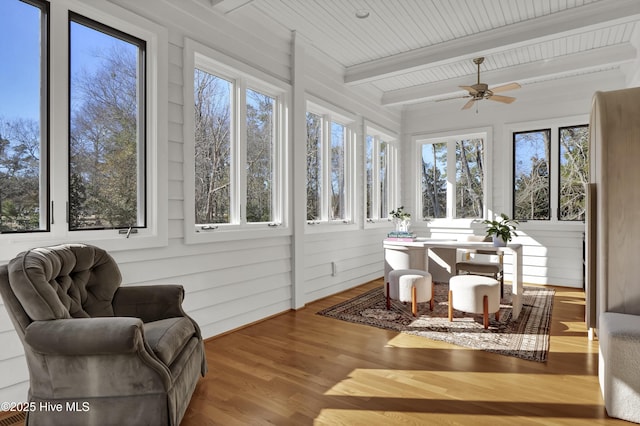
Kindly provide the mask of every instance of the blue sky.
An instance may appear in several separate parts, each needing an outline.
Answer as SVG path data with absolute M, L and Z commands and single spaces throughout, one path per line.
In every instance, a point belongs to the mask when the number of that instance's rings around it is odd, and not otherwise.
M 39 116 L 40 72 L 40 9 L 17 0 L 0 0 L 0 53 L 2 60 L 0 67 L 0 117 L 10 120 L 18 118 L 24 118 L 38 120 Z M 74 54 L 72 74 L 83 68 L 88 68 L 91 72 L 92 65 L 96 66 L 95 54 L 113 44 L 123 42 L 78 24 L 74 24 L 72 29 Z

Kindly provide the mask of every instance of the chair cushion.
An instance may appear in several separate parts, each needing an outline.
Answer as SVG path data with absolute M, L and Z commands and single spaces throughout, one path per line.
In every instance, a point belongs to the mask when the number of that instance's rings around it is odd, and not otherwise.
M 195 329 L 193 324 L 187 317 L 176 317 L 150 322 L 144 324 L 144 329 L 145 339 L 155 354 L 165 365 L 169 366 L 176 358 L 180 353 L 191 337 L 195 336 Z
M 33 249 L 22 253 L 10 261 L 8 267 L 10 286 L 26 312 L 32 320 L 45 320 L 113 316 L 112 300 L 117 289 L 121 283 L 121 276 L 118 266 L 110 255 L 100 248 L 84 244 L 67 244 L 57 246 Z

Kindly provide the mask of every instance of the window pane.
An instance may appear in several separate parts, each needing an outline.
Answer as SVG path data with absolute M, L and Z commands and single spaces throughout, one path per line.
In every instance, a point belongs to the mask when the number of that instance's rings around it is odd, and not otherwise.
M 46 71 L 48 59 L 46 30 L 47 10 L 45 3 L 40 7 L 14 0 L 0 1 L 0 47 L 4 65 L 0 66 L 0 232 L 22 232 L 48 229 L 47 151 L 47 76 Z
M 74 14 L 70 26 L 70 73 L 69 206 L 69 225 L 72 230 L 146 226 L 145 213 L 145 116 L 144 95 L 145 91 L 144 70 L 145 42 L 134 38 Z
M 422 199 L 422 216 L 425 218 L 445 218 L 446 216 L 447 164 L 447 143 L 435 143 L 422 145 L 422 173 L 421 177 Z
M 550 220 L 550 174 L 549 169 L 550 129 L 535 131 L 514 133 L 514 219 L 519 220 Z
M 231 163 L 231 104 L 233 83 L 195 68 L 194 74 L 195 124 L 195 223 L 199 225 L 214 223 L 229 223 L 231 195 L 230 189 Z
M 267 222 L 273 220 L 273 164 L 274 142 L 274 128 L 273 124 L 275 109 L 275 99 L 268 96 L 252 90 L 247 90 L 246 98 L 247 108 L 246 122 L 247 126 L 247 202 L 246 210 L 247 222 Z
M 588 153 L 589 137 L 588 125 L 559 128 L 560 161 L 559 220 L 584 220 L 585 216 L 585 186 L 589 181 L 588 173 L 589 171 L 589 157 Z
M 484 146 L 483 139 L 471 139 L 467 140 L 459 140 L 456 144 L 456 218 L 479 218 L 483 217 L 484 181 L 483 160 L 484 156 Z
M 389 194 L 388 165 L 388 161 L 389 151 L 387 143 L 381 142 L 380 145 L 380 167 L 379 174 L 380 196 L 380 207 L 379 218 L 387 218 L 389 213 L 388 198 Z
M 366 191 L 366 218 L 373 218 L 373 171 L 373 157 L 374 137 L 367 134 L 365 144 L 365 169 Z
M 306 169 L 307 171 L 306 181 L 307 195 L 307 220 L 321 220 L 322 175 L 322 118 L 318 115 L 306 112 L 307 130 Z
M 345 219 L 345 128 L 343 125 L 333 122 L 331 124 L 331 142 L 330 146 L 331 164 L 331 170 L 330 172 L 331 180 L 330 184 L 331 188 L 330 200 L 331 198 L 331 215 L 330 220 Z

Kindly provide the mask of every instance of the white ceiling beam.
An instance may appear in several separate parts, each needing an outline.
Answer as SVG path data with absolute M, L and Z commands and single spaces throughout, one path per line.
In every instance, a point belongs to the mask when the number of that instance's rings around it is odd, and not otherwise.
M 344 83 L 352 85 L 368 82 L 425 68 L 446 64 L 493 53 L 499 51 L 539 42 L 557 37 L 561 34 L 584 31 L 586 27 L 603 27 L 613 22 L 621 23 L 635 21 L 640 15 L 640 0 L 603 0 L 578 7 L 457 39 L 364 63 L 351 66 L 345 70 Z
M 585 51 L 580 53 L 558 57 L 553 59 L 520 65 L 493 71 L 481 72 L 481 81 L 493 87 L 515 81 L 521 83 L 574 73 L 584 70 L 591 70 L 609 66 L 616 66 L 636 59 L 636 49 L 629 43 Z M 457 86 L 468 85 L 475 83 L 475 78 L 467 76 L 385 92 L 381 100 L 382 105 L 389 106 L 420 102 L 448 96 L 465 95 L 464 91 Z

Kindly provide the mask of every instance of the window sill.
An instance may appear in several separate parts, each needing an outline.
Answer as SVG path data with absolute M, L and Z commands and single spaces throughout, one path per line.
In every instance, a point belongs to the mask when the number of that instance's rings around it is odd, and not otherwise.
M 193 230 L 186 233 L 185 240 L 185 244 L 201 244 L 240 240 L 245 240 L 265 238 L 285 236 L 291 236 L 291 231 L 288 227 L 281 225 L 274 227 L 270 227 L 266 224 L 257 224 L 253 225 L 248 225 L 244 227 L 226 227 L 222 226 L 218 228 L 206 230 L 201 229 Z
M 305 234 L 313 234 L 335 232 L 340 232 L 358 230 L 359 228 L 357 223 L 349 222 L 347 223 L 335 221 L 337 222 L 313 222 L 313 224 L 307 222 L 305 228 Z

